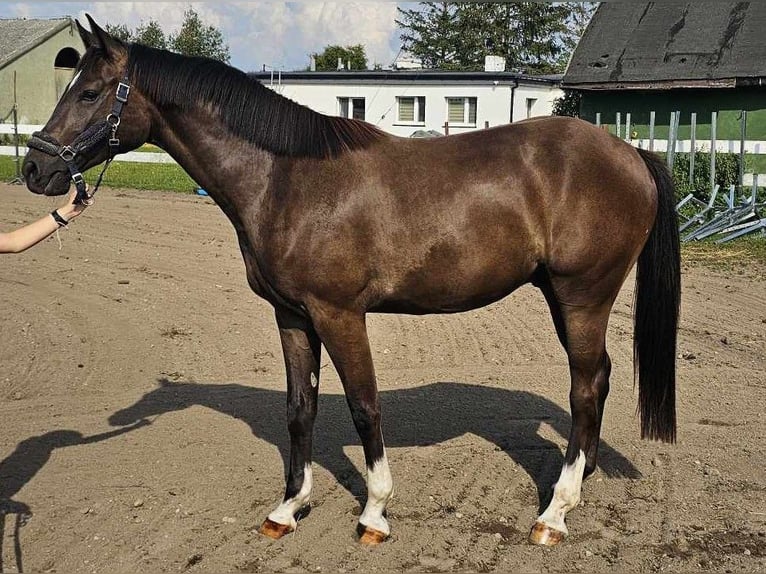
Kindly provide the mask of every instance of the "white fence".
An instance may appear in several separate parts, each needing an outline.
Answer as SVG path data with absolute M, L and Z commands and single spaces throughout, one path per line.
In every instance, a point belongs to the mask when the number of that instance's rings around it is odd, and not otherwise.
M 129 152 L 116 156 L 115 161 L 122 161 L 142 163 L 176 163 L 171 156 L 164 152 Z M 646 149 L 652 147 L 655 152 L 667 152 L 668 140 L 655 139 L 651 143 L 649 139 L 627 139 L 632 145 Z M 741 141 L 737 140 L 716 140 L 715 145 L 716 151 L 720 153 L 730 153 L 739 154 Z M 766 155 L 766 140 L 745 140 L 744 145 L 746 154 Z M 43 125 L 19 124 L 18 129 L 19 135 L 29 135 L 42 129 Z M 676 145 L 676 152 L 689 152 L 692 145 L 692 140 L 677 140 Z M 14 156 L 16 152 L 16 147 L 12 145 L 0 146 L 0 156 Z M 711 142 L 707 140 L 695 140 L 695 148 L 709 151 Z M 14 135 L 13 125 L 0 123 L 0 134 Z M 19 153 L 22 157 L 26 152 L 26 145 L 19 145 Z
M 177 163 L 171 156 L 164 152 L 130 152 L 117 155 L 114 161 L 122 161 L 142 163 Z M 19 135 L 29 135 L 42 129 L 43 125 L 19 124 L 18 129 Z M 5 146 L 0 146 L 0 156 L 16 156 L 16 147 L 13 145 L 7 145 Z M 4 134 L 15 135 L 13 124 L 6 124 L 0 123 L 0 135 Z M 18 151 L 19 155 L 22 156 L 26 153 L 26 145 L 20 145 Z

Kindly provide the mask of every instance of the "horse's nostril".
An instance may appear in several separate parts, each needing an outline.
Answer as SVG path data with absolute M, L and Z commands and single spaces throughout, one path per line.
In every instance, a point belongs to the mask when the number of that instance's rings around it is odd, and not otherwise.
M 23 164 L 22 169 L 22 173 L 25 179 L 25 180 L 29 181 L 36 178 L 39 172 L 37 166 L 34 161 L 26 160 Z

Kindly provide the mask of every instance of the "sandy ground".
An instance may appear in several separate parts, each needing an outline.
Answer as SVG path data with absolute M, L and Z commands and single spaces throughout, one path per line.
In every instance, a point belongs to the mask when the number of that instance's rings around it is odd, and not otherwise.
M 363 458 L 335 371 L 325 354 L 316 438 L 312 508 L 295 533 L 279 541 L 264 539 L 255 530 L 282 497 L 286 451 L 284 371 L 272 309 L 248 290 L 232 227 L 210 199 L 166 193 L 104 190 L 92 209 L 64 232 L 21 256 L 3 256 L 0 274 L 0 502 L 3 508 L 0 571 L 88 573 L 267 571 L 295 572 L 446 571 L 686 571 L 745 572 L 766 570 L 766 283 L 747 269 L 729 273 L 685 265 L 679 356 L 679 442 L 674 446 L 640 441 L 632 376 L 631 283 L 625 286 L 612 314 L 608 342 L 615 369 L 602 432 L 601 468 L 584 484 L 582 505 L 568 517 L 571 537 L 551 550 L 527 545 L 525 537 L 558 474 L 569 426 L 567 365 L 541 294 L 529 286 L 493 306 L 460 315 L 419 317 L 371 315 L 369 327 L 384 409 L 384 430 L 396 491 L 389 508 L 392 538 L 373 550 L 356 543 L 355 526 L 365 494 Z M 35 197 L 21 187 L 0 185 L 0 229 L 8 230 L 36 218 L 58 204 L 54 199 Z

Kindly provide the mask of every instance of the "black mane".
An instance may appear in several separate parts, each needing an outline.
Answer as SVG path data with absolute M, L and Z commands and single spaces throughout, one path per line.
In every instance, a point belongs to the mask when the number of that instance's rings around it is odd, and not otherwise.
M 207 103 L 217 108 L 224 123 L 233 134 L 273 153 L 295 157 L 332 157 L 351 150 L 364 148 L 381 137 L 385 133 L 375 127 L 362 121 L 323 115 L 278 94 L 243 72 L 218 61 L 205 58 L 184 56 L 132 43 L 129 48 L 128 76 L 144 94 L 159 106 L 175 106 L 183 110 Z

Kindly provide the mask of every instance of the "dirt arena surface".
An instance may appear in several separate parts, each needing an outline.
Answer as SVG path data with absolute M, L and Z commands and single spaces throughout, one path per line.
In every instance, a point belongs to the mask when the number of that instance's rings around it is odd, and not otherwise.
M 528 546 L 526 535 L 559 472 L 569 426 L 568 369 L 543 298 L 534 288 L 525 287 L 503 301 L 472 313 L 424 317 L 370 315 L 369 328 L 384 410 L 384 433 L 396 491 L 388 511 L 393 537 L 375 549 L 356 543 L 355 526 L 365 494 L 363 455 L 334 369 L 325 353 L 315 442 L 313 506 L 296 531 L 278 542 L 263 538 L 255 530 L 284 494 L 283 459 L 287 452 L 284 369 L 272 307 L 249 292 L 232 227 L 210 199 L 173 193 L 101 190 L 96 205 L 64 232 L 23 254 L 2 256 L 0 279 L 0 503 L 3 508 L 0 571 L 80 573 L 191 572 L 370 572 L 374 571 L 623 572 L 753 572 L 766 570 L 766 284 L 762 270 L 723 271 L 685 264 L 678 367 L 679 442 L 673 446 L 640 440 L 632 373 L 632 281 L 625 285 L 611 317 L 608 344 L 614 365 L 602 434 L 600 468 L 583 486 L 583 504 L 568 515 L 571 536 L 555 549 Z M 37 198 L 20 186 L 0 185 L 0 229 L 7 230 L 35 219 L 58 205 L 59 199 Z

